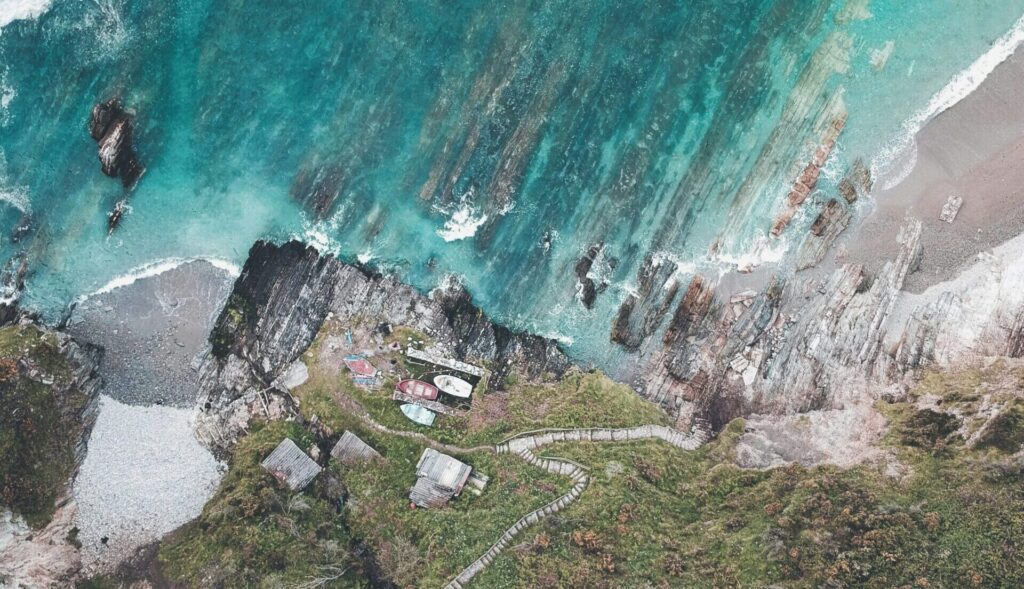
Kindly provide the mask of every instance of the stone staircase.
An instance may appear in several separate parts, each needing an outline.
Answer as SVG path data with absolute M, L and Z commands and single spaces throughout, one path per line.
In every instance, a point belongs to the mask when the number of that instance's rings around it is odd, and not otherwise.
M 510 453 L 517 455 L 530 464 L 552 473 L 569 477 L 573 483 L 571 490 L 553 501 L 525 515 L 503 533 L 501 537 L 482 555 L 462 571 L 446 585 L 444 589 L 462 589 L 504 551 L 523 530 L 537 523 L 543 518 L 559 512 L 578 500 L 589 483 L 590 479 L 587 468 L 569 459 L 539 456 L 533 451 L 546 445 L 559 442 L 622 442 L 658 439 L 684 450 L 694 450 L 708 439 L 709 434 L 701 430 L 691 435 L 685 435 L 668 427 L 657 425 L 646 425 L 630 428 L 548 429 L 522 433 L 505 440 L 493 449 L 498 454 Z

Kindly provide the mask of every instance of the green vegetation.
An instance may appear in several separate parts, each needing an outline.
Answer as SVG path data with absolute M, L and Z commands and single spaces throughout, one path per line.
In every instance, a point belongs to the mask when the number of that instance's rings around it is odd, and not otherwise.
M 261 461 L 284 437 L 291 437 L 300 447 L 308 448 L 312 437 L 295 423 L 275 422 L 255 429 L 237 443 L 229 470 L 215 496 L 205 507 L 201 516 L 177 532 L 160 547 L 159 558 L 163 573 L 171 580 L 192 587 L 264 587 L 295 586 L 314 578 L 331 575 L 351 565 L 348 548 L 349 535 L 331 500 L 338 491 L 332 487 L 330 477 L 319 476 L 305 493 L 295 493 L 279 483 L 259 465 Z
M 514 375 L 505 381 L 507 392 L 484 394 L 478 390 L 471 410 L 461 416 L 438 415 L 433 427 L 420 426 L 408 420 L 390 396 L 398 376 L 389 375 L 379 390 L 373 391 L 353 385 L 339 358 L 323 361 L 325 338 L 343 333 L 344 328 L 336 323 L 328 323 L 303 359 L 309 368 L 310 380 L 296 393 L 303 396 L 312 391 L 320 392 L 322 398 L 334 400 L 333 404 L 351 408 L 354 402 L 365 409 L 373 419 L 391 429 L 421 433 L 441 442 L 463 446 L 492 445 L 511 435 L 540 428 L 629 427 L 646 424 L 669 424 L 668 418 L 662 410 L 637 396 L 628 386 L 613 382 L 601 373 L 574 370 L 558 381 L 538 384 L 519 383 Z M 384 350 L 370 359 L 380 368 L 394 367 L 404 376 L 419 377 L 425 369 L 410 362 L 401 351 L 391 351 L 386 345 Z M 422 334 L 405 327 L 396 329 L 384 342 L 404 344 L 408 339 L 428 341 Z
M 809 468 L 794 466 L 764 471 L 743 470 L 728 463 L 744 425 L 738 419 L 715 441 L 695 452 L 681 452 L 659 442 L 624 444 L 565 444 L 549 448 L 549 454 L 567 457 L 592 467 L 592 483 L 580 501 L 529 531 L 529 545 L 502 555 L 477 581 L 481 587 L 508 588 L 605 587 L 762 587 L 771 583 L 790 588 L 1024 587 L 1024 465 L 1019 444 L 968 445 L 949 432 L 949 420 L 922 413 L 908 402 L 880 407 L 892 418 L 892 430 L 885 443 L 909 472 L 895 477 L 880 464 L 843 470 L 827 466 Z M 1004 394 L 1007 375 L 996 368 L 988 372 L 928 376 L 919 392 L 978 402 Z M 1014 416 L 1000 422 L 999 440 L 1019 440 L 1024 430 Z
M 74 450 L 82 434 L 80 415 L 88 399 L 79 391 L 66 389 L 72 375 L 54 337 L 32 326 L 12 326 L 0 329 L 0 424 L 0 503 L 23 516 L 30 525 L 37 528 L 45 526 L 53 515 L 56 500 L 64 488 L 74 469 Z
M 213 355 L 218 358 L 224 358 L 229 354 L 240 330 L 248 317 L 252 312 L 252 305 L 240 295 L 232 294 L 226 303 L 222 314 L 210 335 L 210 341 Z
M 334 433 L 351 430 L 382 454 L 385 460 L 374 464 L 345 468 L 332 462 L 332 467 L 348 489 L 348 501 L 343 515 L 353 535 L 371 548 L 382 573 L 402 587 L 440 587 L 483 552 L 523 514 L 544 504 L 567 491 L 570 485 L 569 480 L 545 473 L 510 455 L 495 455 L 481 451 L 452 454 L 491 478 L 488 486 L 479 497 L 467 490 L 444 509 L 411 509 L 407 495 L 415 480 L 415 466 L 425 446 L 418 440 L 387 434 L 371 429 L 322 391 L 308 390 L 301 397 L 301 405 L 307 416 L 317 415 Z
M 955 374 L 926 374 L 908 402 L 878 406 L 891 420 L 887 460 L 850 469 L 793 466 L 764 471 L 740 469 L 732 464 L 745 424 L 737 419 L 713 442 L 692 453 L 659 442 L 552 445 L 540 454 L 572 459 L 591 468 L 591 483 L 579 501 L 528 530 L 472 583 L 477 588 L 739 587 L 837 588 L 1024 587 L 1024 460 L 1020 451 L 1024 433 L 1021 387 L 1024 372 L 999 365 Z M 400 587 L 441 587 L 498 538 L 519 517 L 567 491 L 570 482 L 529 466 L 515 457 L 471 449 L 495 443 L 513 433 L 547 427 L 622 427 L 668 421 L 660 411 L 598 374 L 572 372 L 556 383 L 530 384 L 507 378 L 508 392 L 478 395 L 470 412 L 461 418 L 439 418 L 435 428 L 422 428 L 404 419 L 389 395 L 396 373 L 417 375 L 418 368 L 386 344 L 423 336 L 407 330 L 394 333 L 371 361 L 393 373 L 379 392 L 354 387 L 340 361 L 343 351 L 325 348 L 326 338 L 344 333 L 340 325 L 329 325 L 304 357 L 311 379 L 295 392 L 306 419 L 315 415 L 335 435 L 351 430 L 385 456 L 382 462 L 349 468 L 334 463 L 302 497 L 314 518 L 283 513 L 289 499 L 256 464 L 284 435 L 305 436 L 295 425 L 273 424 L 255 432 L 240 443 L 227 480 L 202 516 L 161 549 L 161 560 L 171 579 L 189 582 L 214 578 L 225 587 L 306 582 L 330 563 L 345 563 L 352 571 L 327 586 L 357 587 L 366 574 L 387 578 Z M 470 450 L 452 453 L 492 478 L 481 496 L 466 492 L 443 510 L 410 509 L 407 496 L 424 442 L 415 433 Z M 344 507 L 335 512 L 325 485 L 333 475 L 344 490 Z M 364 409 L 375 420 L 406 435 L 389 434 L 368 427 L 360 417 Z

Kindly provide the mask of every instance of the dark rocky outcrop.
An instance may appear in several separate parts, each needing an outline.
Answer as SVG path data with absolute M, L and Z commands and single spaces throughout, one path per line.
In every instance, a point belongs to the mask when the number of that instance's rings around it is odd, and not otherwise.
M 858 158 L 851 167 L 847 174 L 840 182 L 838 186 L 838 190 L 840 194 L 847 202 L 851 204 L 859 198 L 867 195 L 871 190 L 873 183 L 870 170 L 863 160 Z
M 638 272 L 636 294 L 629 294 L 621 305 L 611 331 L 611 340 L 630 350 L 638 350 L 647 338 L 656 331 L 677 295 L 679 288 L 675 275 L 678 268 L 676 264 L 667 260 L 657 260 L 651 256 L 647 256 Z
M 125 189 L 133 187 L 145 170 L 134 149 L 134 126 L 131 115 L 125 110 L 118 99 L 114 98 L 94 105 L 89 126 L 89 131 L 92 138 L 97 142 L 99 159 L 103 173 L 111 177 L 120 178 Z
M 796 270 L 800 271 L 815 266 L 823 260 L 834 242 L 847 227 L 852 217 L 852 213 L 840 203 L 838 199 L 833 198 L 826 203 L 812 225 L 797 254 Z
M 409 326 L 428 335 L 443 353 L 464 361 L 486 364 L 492 372 L 487 386 L 500 390 L 511 370 L 531 380 L 562 376 L 571 364 L 558 347 L 556 341 L 513 331 L 492 322 L 473 304 L 469 293 L 455 282 L 426 295 L 390 276 L 381 275 L 323 254 L 295 240 L 278 246 L 261 240 L 254 245 L 210 336 L 214 352 L 202 368 L 200 405 L 227 420 L 227 407 L 245 395 L 273 393 L 275 382 L 312 343 L 330 313 L 341 320 L 366 317 L 380 324 Z M 286 397 L 270 404 L 287 405 Z
M 578 282 L 579 299 L 587 309 L 592 309 L 599 291 L 599 286 L 589 275 L 595 261 L 603 249 L 604 245 L 600 242 L 591 246 L 577 262 L 574 269 Z M 601 284 L 600 289 L 603 289 L 607 285 Z
M 86 443 L 97 414 L 100 380 L 97 369 L 103 351 L 98 348 L 80 344 L 64 333 L 41 328 L 29 317 L 22 315 L 15 324 L 0 328 L 0 400 L 5 408 L 0 418 L 0 446 L 5 450 L 0 456 L 0 504 L 22 515 L 34 527 L 39 528 L 48 523 L 58 500 L 66 489 L 85 456 Z

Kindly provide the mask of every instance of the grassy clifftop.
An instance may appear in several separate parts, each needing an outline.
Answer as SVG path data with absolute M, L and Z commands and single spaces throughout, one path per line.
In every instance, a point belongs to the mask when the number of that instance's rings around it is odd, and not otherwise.
M 997 363 L 985 369 L 926 374 L 906 402 L 877 406 L 889 419 L 889 432 L 883 442 L 886 460 L 845 470 L 829 466 L 745 470 L 734 465 L 735 445 L 744 432 L 743 420 L 733 421 L 717 439 L 692 453 L 655 441 L 627 443 L 565 443 L 544 447 L 543 454 L 571 459 L 590 468 L 591 482 L 577 503 L 527 529 L 471 586 L 508 589 L 701 587 L 874 588 L 1024 587 L 1024 471 L 1022 403 L 1024 370 Z M 410 510 L 406 497 L 423 441 L 370 429 L 360 418 L 361 410 L 390 428 L 465 447 L 492 444 L 510 434 L 541 427 L 626 427 L 643 423 L 664 423 L 664 414 L 599 374 L 571 373 L 557 383 L 509 384 L 509 392 L 480 396 L 467 416 L 438 419 L 438 428 L 421 428 L 404 419 L 390 399 L 388 386 L 377 392 L 354 387 L 327 339 L 338 326 L 329 326 L 303 359 L 310 368 L 310 380 L 295 393 L 306 418 L 316 417 L 335 434 L 351 429 L 381 453 L 386 461 L 351 469 L 334 464 L 301 499 L 310 509 L 297 516 L 286 512 L 292 498 L 258 467 L 258 461 L 284 434 L 297 438 L 305 449 L 311 441 L 295 425 L 269 424 L 239 443 L 229 476 L 201 518 L 163 547 L 160 557 L 171 578 L 192 586 L 266 586 L 311 583 L 342 562 L 346 571 L 323 587 L 362 587 L 368 574 L 403 587 L 440 587 L 484 551 L 511 522 L 569 489 L 569 480 L 542 472 L 515 457 L 472 450 L 456 455 L 492 477 L 482 496 L 464 495 L 442 510 Z M 402 366 L 399 354 L 384 351 L 373 361 L 379 366 Z M 333 477 L 338 487 L 324 486 Z
M 33 326 L 11 326 L 0 329 L 0 414 L 0 503 L 23 516 L 31 526 L 38 528 L 49 522 L 55 508 L 54 504 L 73 472 L 75 460 L 75 448 L 84 432 L 80 417 L 89 397 L 71 386 L 71 371 L 67 361 L 60 351 L 56 337 Z

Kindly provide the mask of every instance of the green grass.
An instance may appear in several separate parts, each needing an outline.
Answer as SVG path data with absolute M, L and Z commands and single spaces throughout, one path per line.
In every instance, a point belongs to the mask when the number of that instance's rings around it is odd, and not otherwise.
M 649 424 L 669 424 L 669 418 L 660 408 L 643 400 L 627 386 L 612 381 L 601 373 L 573 370 L 559 381 L 551 383 L 519 383 L 517 378 L 506 379 L 506 391 L 484 394 L 477 388 L 471 411 L 459 416 L 438 415 L 433 427 L 424 427 L 409 421 L 390 397 L 397 378 L 391 375 L 376 392 L 353 385 L 344 366 L 323 366 L 319 360 L 321 347 L 326 337 L 343 333 L 346 327 L 335 322 L 327 324 L 303 358 L 310 371 L 310 380 L 295 392 L 302 399 L 314 391 L 323 400 L 334 399 L 337 406 L 347 399 L 355 400 L 379 423 L 395 430 L 417 432 L 441 442 L 466 447 L 495 444 L 513 434 L 540 428 L 623 427 Z M 379 367 L 397 365 L 403 375 L 417 377 L 424 369 L 409 362 L 404 353 L 388 351 L 369 358 Z M 408 328 L 399 327 L 384 341 L 405 343 L 409 337 L 423 341 L 425 336 Z
M 333 493 L 327 477 L 320 475 L 304 493 L 292 492 L 263 470 L 259 463 L 284 437 L 292 438 L 301 448 L 308 448 L 312 440 L 306 431 L 294 423 L 274 422 L 263 426 L 257 425 L 251 433 L 239 440 L 232 458 L 230 468 L 213 499 L 208 502 L 199 518 L 184 527 L 163 543 L 158 556 L 164 574 L 171 580 L 192 587 L 268 587 L 295 586 L 324 572 L 323 566 L 351 564 L 349 545 L 350 536 L 330 499 Z M 344 582 L 346 587 L 361 587 L 353 571 Z
M 733 587 L 841 588 L 1024 587 L 1024 463 L 1017 451 L 1024 432 L 1018 396 L 1023 373 L 996 365 L 983 369 L 924 376 L 911 397 L 934 396 L 967 416 L 963 422 L 904 403 L 878 406 L 892 422 L 884 442 L 900 466 L 894 476 L 879 464 L 851 468 L 793 466 L 764 471 L 744 470 L 733 465 L 736 442 L 743 433 L 744 421 L 734 420 L 716 440 L 694 452 L 681 451 L 659 441 L 624 444 L 563 443 L 544 448 L 540 454 L 569 458 L 591 467 L 592 481 L 580 501 L 526 531 L 472 586 L 498 589 Z M 478 396 L 470 413 L 460 419 L 439 418 L 437 428 L 424 428 L 407 421 L 390 398 L 390 382 L 379 392 L 353 387 L 344 368 L 321 366 L 317 360 L 323 334 L 305 357 L 312 378 L 295 392 L 305 417 L 318 416 L 335 435 L 350 429 L 384 455 L 385 461 L 355 468 L 330 467 L 348 492 L 343 511 L 324 515 L 321 524 L 334 526 L 350 542 L 369 548 L 375 569 L 402 587 L 439 587 L 480 555 L 514 520 L 568 490 L 568 481 L 540 471 L 511 456 L 472 451 L 457 456 L 492 478 L 482 497 L 466 493 L 443 510 L 410 509 L 407 496 L 423 441 L 370 430 L 353 412 L 358 403 L 383 425 L 465 447 L 492 444 L 514 433 L 546 427 L 623 427 L 668 421 L 662 412 L 599 374 L 572 372 L 558 383 L 528 384 L 508 379 L 509 392 Z M 235 551 L 239 532 L 216 527 L 240 524 L 237 517 L 213 522 L 205 512 L 193 543 L 161 556 L 192 563 L 183 579 L 196 579 L 221 558 L 209 546 Z M 956 433 L 961 423 L 969 434 L 981 426 L 971 412 L 993 400 L 1009 408 L 1004 419 L 990 425 L 990 437 L 969 448 Z M 309 571 L 318 546 L 298 543 L 294 566 Z M 379 367 L 394 360 L 407 371 L 416 371 L 401 355 L 391 351 L 372 359 Z M 261 494 L 265 481 L 230 493 L 236 503 Z M 241 538 L 259 538 L 268 531 L 261 527 Z M 274 550 L 291 555 L 293 549 L 279 544 Z M 346 588 L 357 582 L 347 578 L 335 585 Z M 401 330 L 394 338 L 421 337 Z M 264 562 L 249 555 L 237 563 Z M 258 455 L 270 449 L 275 440 L 267 440 Z
M 308 389 L 300 398 L 303 412 L 310 416 L 315 414 L 336 434 L 350 429 L 384 456 L 384 461 L 361 467 L 347 468 L 337 465 L 332 467 L 348 488 L 349 499 L 343 514 L 353 536 L 365 542 L 376 553 L 381 569 L 401 586 L 430 587 L 442 586 L 485 551 L 509 527 L 521 516 L 566 492 L 570 485 L 568 479 L 543 472 L 510 455 L 495 455 L 480 451 L 455 456 L 491 478 L 482 495 L 476 496 L 467 491 L 443 509 L 411 509 L 407 495 L 415 480 L 415 465 L 425 446 L 421 441 L 382 433 L 368 428 L 350 413 L 343 410 L 328 393 Z
M 903 404 L 888 407 L 894 426 L 888 442 L 899 460 L 912 470 L 905 478 L 894 478 L 869 465 L 843 470 L 828 466 L 809 468 L 794 466 L 764 471 L 743 470 L 727 462 L 744 424 L 736 420 L 716 441 L 695 452 L 682 452 L 659 442 L 608 445 L 566 444 L 550 447 L 547 452 L 592 466 L 592 483 L 579 502 L 528 532 L 532 541 L 503 555 L 478 580 L 479 586 L 496 588 L 627 587 L 762 587 L 773 584 L 790 588 L 845 587 L 985 587 L 1010 588 L 1024 586 L 1024 474 L 1024 462 L 996 449 L 969 450 L 961 443 L 948 442 L 943 451 L 903 444 L 900 440 L 919 431 L 915 409 Z
M 52 336 L 32 326 L 0 328 L 0 424 L 0 503 L 21 514 L 32 527 L 41 528 L 49 522 L 55 509 L 55 501 L 65 487 L 74 467 L 74 449 L 83 432 L 79 416 L 87 401 L 86 396 L 77 390 L 65 390 L 72 375 Z M 16 362 L 22 358 L 41 373 L 37 380 L 30 378 L 24 370 L 19 371 Z

